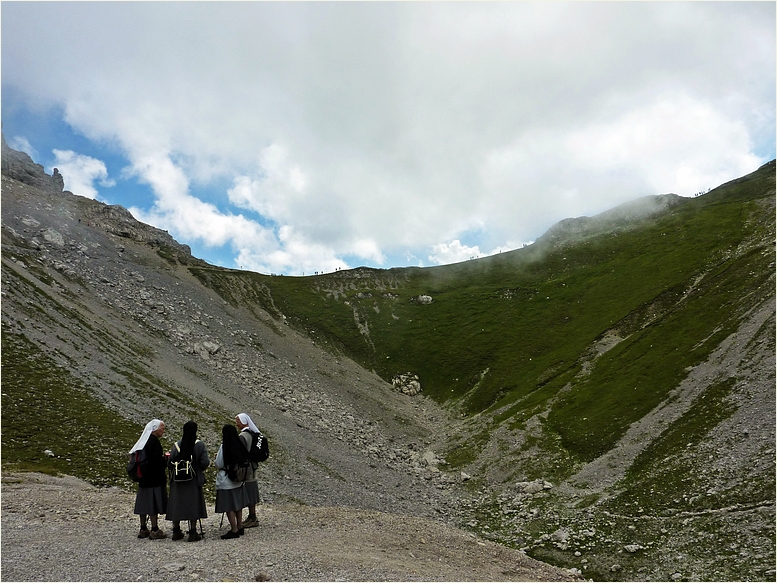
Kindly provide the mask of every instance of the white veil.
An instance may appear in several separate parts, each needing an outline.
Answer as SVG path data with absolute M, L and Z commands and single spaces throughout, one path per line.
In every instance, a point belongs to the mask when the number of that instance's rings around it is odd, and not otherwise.
M 163 422 L 158 419 L 154 419 L 147 423 L 139 439 L 132 448 L 129 453 L 132 453 L 139 450 L 142 450 L 145 446 L 152 432 L 157 430 Z
M 247 425 L 249 430 L 255 433 L 261 433 L 257 427 L 254 423 L 249 415 L 245 413 L 242 413 L 237 416 L 240 419 L 241 423 Z

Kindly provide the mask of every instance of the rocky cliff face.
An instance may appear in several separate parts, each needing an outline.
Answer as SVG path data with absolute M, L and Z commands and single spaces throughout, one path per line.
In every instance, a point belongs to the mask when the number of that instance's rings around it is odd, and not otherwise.
M 26 153 L 14 150 L 9 147 L 3 135 L 2 140 L 2 174 L 48 193 L 59 194 L 63 192 L 64 186 L 64 180 L 58 169 L 54 169 L 52 177 L 45 173 L 43 166 L 34 162 Z

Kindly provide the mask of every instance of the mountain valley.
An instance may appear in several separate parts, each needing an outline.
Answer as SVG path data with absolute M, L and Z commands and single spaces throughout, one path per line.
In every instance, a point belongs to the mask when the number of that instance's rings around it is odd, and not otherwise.
M 123 472 L 126 451 L 151 417 L 166 421 L 169 446 L 186 420 L 194 419 L 214 456 L 223 425 L 245 410 L 269 437 L 272 458 L 259 469 L 263 503 L 269 506 L 343 507 L 417 517 L 461 529 L 560 568 L 559 572 L 595 580 L 775 580 L 775 162 L 693 199 L 669 195 L 643 198 L 594 217 L 563 220 L 531 246 L 494 256 L 434 268 L 357 269 L 304 277 L 275 276 L 217 267 L 198 259 L 166 232 L 136 221 L 128 211 L 63 191 L 63 182 L 3 142 L 2 207 L 2 472 L 30 471 L 77 476 L 99 487 L 131 487 Z M 42 433 L 37 419 L 61 420 Z

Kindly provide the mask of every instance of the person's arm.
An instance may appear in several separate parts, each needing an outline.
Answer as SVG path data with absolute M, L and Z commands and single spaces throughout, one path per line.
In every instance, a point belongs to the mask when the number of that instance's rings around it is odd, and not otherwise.
M 215 464 L 216 468 L 220 469 L 218 470 L 223 470 L 225 467 L 224 463 L 223 450 L 223 446 L 220 446 L 216 457 Z
M 180 454 L 180 452 L 177 446 L 177 442 L 171 449 L 171 451 L 169 457 L 167 461 L 167 465 L 168 467 L 172 467 L 172 463 L 176 461 L 177 461 L 178 458 Z
M 209 456 L 208 458 L 207 448 L 204 442 L 200 442 L 200 451 L 198 463 L 199 463 L 199 469 L 204 472 L 207 467 L 209 467 L 210 463 Z

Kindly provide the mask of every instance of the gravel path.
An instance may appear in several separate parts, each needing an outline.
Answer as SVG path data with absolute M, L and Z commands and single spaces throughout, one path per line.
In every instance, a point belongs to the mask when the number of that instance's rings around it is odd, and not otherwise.
M 567 571 L 531 559 L 524 554 L 430 520 L 356 509 L 291 505 L 267 505 L 258 507 L 259 527 L 246 530 L 245 536 L 233 541 L 219 538 L 229 527 L 220 525 L 220 514 L 203 519 L 205 537 L 201 542 L 137 539 L 138 521 L 132 513 L 134 494 L 117 488 L 97 488 L 71 476 L 54 477 L 36 473 L 3 474 L 2 479 L 2 536 L 1 573 L 3 581 L 253 581 L 258 580 L 293 581 L 416 581 L 572 581 L 577 579 Z M 172 524 L 166 521 L 162 525 L 169 535 Z

